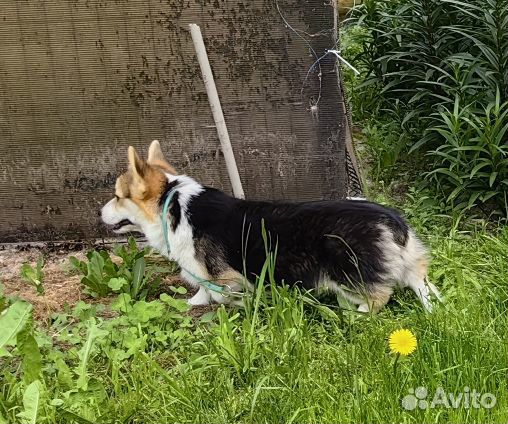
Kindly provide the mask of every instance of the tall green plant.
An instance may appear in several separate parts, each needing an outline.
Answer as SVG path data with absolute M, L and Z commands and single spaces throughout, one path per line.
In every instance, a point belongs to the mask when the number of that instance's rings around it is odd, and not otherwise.
M 453 110 L 446 109 L 438 113 L 439 124 L 428 130 L 439 134 L 445 142 L 427 154 L 434 158 L 434 169 L 427 174 L 447 193 L 447 201 L 453 203 L 457 209 L 467 209 L 476 204 L 496 207 L 503 209 L 505 200 L 504 195 L 508 189 L 508 146 L 506 139 L 508 128 L 508 101 L 501 104 L 499 91 L 496 100 L 488 104 L 481 113 L 475 113 L 469 105 L 461 105 L 457 96 Z
M 503 165 L 508 159 L 506 147 L 508 140 L 505 128 L 508 122 L 505 103 L 508 98 L 508 3 L 504 0 L 471 0 L 467 2 L 456 0 L 366 0 L 353 14 L 356 24 L 363 29 L 357 32 L 361 50 L 353 60 L 365 71 L 363 82 L 355 88 L 358 92 L 352 99 L 362 105 L 354 109 L 373 112 L 380 120 L 397 122 L 401 129 L 402 137 L 387 139 L 375 158 L 393 158 L 404 161 L 410 155 L 426 153 L 429 160 L 419 162 L 422 170 L 433 164 L 437 168 L 425 174 L 452 207 L 462 209 L 476 205 L 489 214 L 493 207 L 498 210 L 504 210 L 507 170 Z

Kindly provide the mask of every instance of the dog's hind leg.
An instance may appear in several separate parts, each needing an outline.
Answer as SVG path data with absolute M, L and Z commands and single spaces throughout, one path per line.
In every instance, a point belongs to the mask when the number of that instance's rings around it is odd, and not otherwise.
M 244 307 L 243 294 L 246 292 L 252 292 L 253 288 L 252 284 L 240 273 L 231 268 L 228 268 L 220 273 L 216 278 L 217 283 L 224 286 L 225 294 L 210 292 L 210 295 L 213 301 L 220 304 L 227 304 Z

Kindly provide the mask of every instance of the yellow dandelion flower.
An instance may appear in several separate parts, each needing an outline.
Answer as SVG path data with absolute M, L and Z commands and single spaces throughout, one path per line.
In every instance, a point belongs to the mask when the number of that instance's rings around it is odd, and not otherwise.
M 389 339 L 389 344 L 391 352 L 406 356 L 414 352 L 417 346 L 417 340 L 414 334 L 409 330 L 405 329 L 401 329 L 395 331 L 390 334 Z

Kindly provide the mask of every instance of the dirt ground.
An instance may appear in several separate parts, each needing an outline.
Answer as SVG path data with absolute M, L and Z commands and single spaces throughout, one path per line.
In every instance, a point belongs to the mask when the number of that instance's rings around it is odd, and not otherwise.
M 42 255 L 40 249 L 31 248 L 26 250 L 8 249 L 0 250 L 0 282 L 3 286 L 5 295 L 12 297 L 18 297 L 31 303 L 34 307 L 34 315 L 36 319 L 44 320 L 50 317 L 52 313 L 63 310 L 66 305 L 73 306 L 82 299 L 92 300 L 89 296 L 83 293 L 80 282 L 80 276 L 71 273 L 69 263 L 69 257 L 73 255 L 83 260 L 86 252 L 82 251 L 69 252 L 59 251 Z M 41 256 L 45 259 L 44 272 L 44 282 L 45 294 L 41 296 L 37 294 L 35 288 L 21 278 L 21 268 L 24 263 L 30 263 L 33 267 Z
M 40 321 L 47 322 L 53 313 L 62 311 L 67 307 L 72 307 L 81 300 L 91 303 L 100 302 L 104 304 L 110 303 L 115 297 L 96 299 L 84 293 L 83 288 L 80 282 L 81 276 L 72 271 L 69 261 L 69 256 L 75 256 L 81 260 L 85 259 L 86 250 L 69 251 L 64 249 L 46 252 L 38 248 L 29 248 L 20 250 L 15 248 L 7 248 L 0 251 L 0 283 L 3 287 L 4 295 L 11 297 L 24 299 L 33 305 L 35 318 Z M 30 263 L 33 267 L 41 256 L 44 257 L 44 295 L 37 295 L 35 288 L 21 278 L 21 268 L 24 263 Z M 189 292 L 185 297 L 189 297 L 193 294 L 194 290 L 181 281 L 178 276 L 165 276 L 158 288 L 156 295 L 165 292 L 170 292 L 169 286 L 185 286 Z M 214 308 L 206 307 L 193 307 L 190 314 L 197 317 Z

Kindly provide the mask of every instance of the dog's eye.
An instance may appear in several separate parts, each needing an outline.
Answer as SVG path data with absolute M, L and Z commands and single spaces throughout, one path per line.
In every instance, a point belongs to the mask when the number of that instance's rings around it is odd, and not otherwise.
M 120 200 L 119 196 L 115 195 L 116 201 L 119 201 Z

